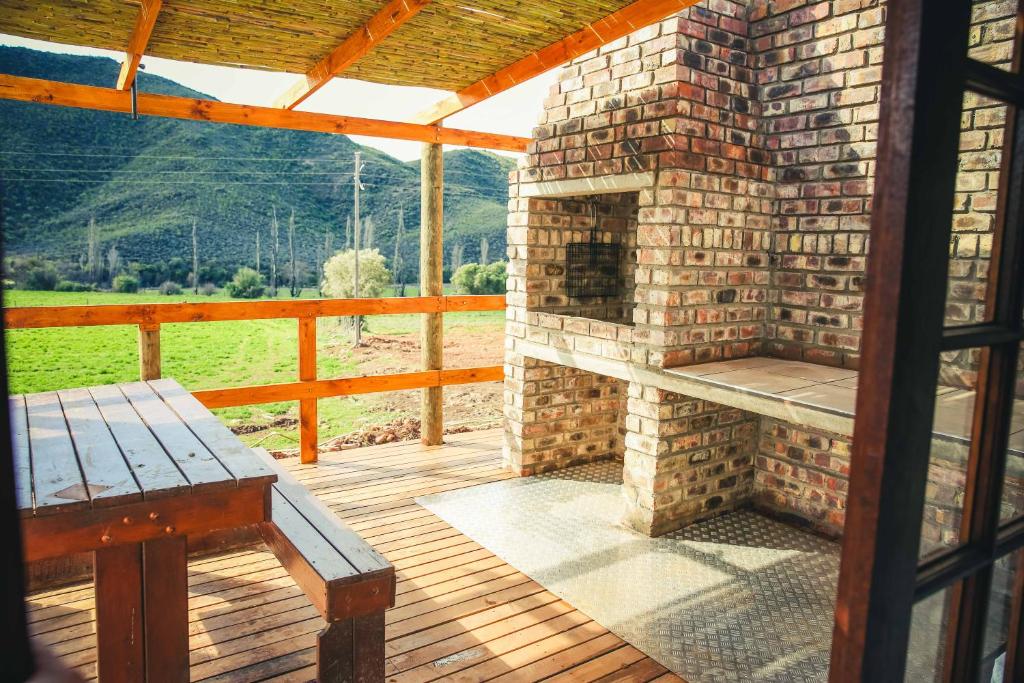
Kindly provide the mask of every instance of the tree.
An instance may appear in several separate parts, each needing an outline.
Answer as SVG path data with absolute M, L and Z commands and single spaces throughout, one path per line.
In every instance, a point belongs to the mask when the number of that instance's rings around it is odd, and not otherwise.
M 351 298 L 355 296 L 354 283 L 355 250 L 344 250 L 330 257 L 324 265 L 324 279 L 323 290 L 327 296 L 338 298 Z M 392 276 L 386 265 L 385 257 L 376 249 L 361 250 L 359 257 L 360 263 L 360 291 L 362 296 L 372 298 L 381 296 L 385 290 L 392 282 Z
M 506 290 L 506 263 L 500 261 L 486 265 L 482 265 L 474 263 L 466 264 L 453 273 L 451 280 L 452 284 L 458 293 L 475 295 L 490 294 L 503 294 Z
M 321 253 L 319 246 L 317 250 L 317 282 L 316 284 L 319 296 L 323 298 L 323 274 L 324 276 L 323 264 L 325 260 L 331 257 L 333 245 L 333 234 L 329 225 L 325 229 L 325 235 L 323 247 L 323 251 Z
M 99 280 L 102 267 L 100 261 L 100 253 L 98 229 L 95 218 L 91 218 L 88 227 L 86 261 L 86 272 L 89 278 L 94 282 Z
M 257 227 L 255 237 L 255 269 L 257 272 L 261 272 L 261 238 L 260 233 Z
M 119 252 L 115 244 L 111 246 L 107 253 L 106 259 L 107 263 L 108 273 L 112 281 L 115 276 L 119 273 L 121 266 L 121 261 Z
M 290 294 L 293 298 L 299 296 L 297 288 L 297 281 L 296 262 L 294 246 L 295 218 L 294 208 L 292 209 L 290 216 L 288 230 L 288 244 L 290 260 Z
M 279 236 L 279 226 L 276 214 L 276 205 L 272 209 L 271 238 L 271 269 L 270 292 L 271 296 L 277 298 L 278 274 Z
M 480 256 L 479 263 L 482 265 L 487 265 L 489 261 L 489 240 L 485 237 L 481 237 L 480 244 Z
M 395 236 L 394 251 L 392 262 L 392 268 L 394 279 L 395 292 L 397 296 L 401 297 L 405 296 L 404 285 L 403 261 L 401 253 L 401 247 L 404 230 L 404 206 L 399 206 L 398 223 Z
M 193 217 L 192 226 L 192 281 L 194 294 L 198 294 L 199 290 L 199 268 L 198 247 L 197 224 L 197 220 Z
M 352 247 L 351 241 L 352 237 L 352 217 L 347 215 L 345 225 L 344 242 L 343 247 L 346 251 Z
M 246 267 L 242 267 L 237 270 L 231 282 L 226 285 L 226 289 L 229 296 L 237 298 L 247 298 L 252 299 L 261 297 L 265 291 L 263 276 L 255 270 Z
M 375 225 L 372 216 L 367 216 L 363 222 L 364 227 L 363 232 L 363 237 L 361 247 L 363 249 L 371 249 L 373 246 L 375 235 Z
M 463 264 L 463 260 L 464 246 L 461 244 L 454 244 L 451 250 L 450 270 L 453 275 Z

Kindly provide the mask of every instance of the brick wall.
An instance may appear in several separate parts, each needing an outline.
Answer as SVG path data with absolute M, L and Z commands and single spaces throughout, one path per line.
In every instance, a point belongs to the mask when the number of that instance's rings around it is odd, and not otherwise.
M 686 525 L 736 508 L 748 499 L 753 478 L 752 453 L 757 431 L 757 417 L 742 411 L 631 382 L 627 406 L 623 493 L 629 506 L 624 522 L 636 530 L 652 535 L 659 535 Z
M 874 176 L 885 9 L 879 0 L 710 0 L 572 62 L 551 91 L 529 154 L 510 178 L 508 377 L 526 370 L 516 344 L 526 341 L 566 351 L 665 367 L 762 354 L 856 368 L 859 362 L 864 282 Z M 772 420 L 733 415 L 720 406 L 702 405 L 698 417 L 682 422 L 672 414 L 689 399 L 640 388 L 617 416 L 622 437 L 613 448 L 625 448 L 626 488 L 633 527 L 654 531 L 730 507 L 747 498 L 769 512 L 794 515 L 824 533 L 838 534 L 843 526 L 850 439 Z M 559 299 L 564 254 L 556 251 L 584 221 L 581 199 L 539 199 L 525 191 L 539 183 L 625 177 L 631 174 L 649 178 L 635 193 L 635 259 L 632 328 L 607 307 Z M 949 214 L 953 229 L 947 315 L 950 324 L 983 320 L 1005 109 L 973 95 L 965 99 L 956 201 Z M 1000 66 L 1008 62 L 1015 4 L 1012 0 L 976 1 L 970 47 L 972 56 Z M 945 502 L 956 499 L 958 456 L 934 456 L 925 538 L 942 539 L 955 531 L 959 514 Z M 977 351 L 944 355 L 941 381 L 968 388 L 976 383 Z M 720 420 L 736 419 L 709 466 L 689 461 L 689 454 L 722 437 Z M 535 448 L 519 458 L 548 467 L 564 460 L 565 453 Z M 736 474 L 736 486 L 721 496 L 715 484 Z M 611 197 L 607 215 L 614 220 L 620 199 Z M 613 228 L 606 239 L 621 239 Z
M 522 359 L 522 364 L 505 376 L 505 407 L 506 427 L 504 456 L 507 467 L 523 476 L 612 457 L 621 452 L 616 450 L 621 438 L 619 432 L 619 403 L 625 386 L 620 381 L 592 373 L 534 359 Z

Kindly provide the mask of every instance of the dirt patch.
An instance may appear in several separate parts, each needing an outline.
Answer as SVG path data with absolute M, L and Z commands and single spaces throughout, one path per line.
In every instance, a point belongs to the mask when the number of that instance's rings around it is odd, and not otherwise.
M 446 428 L 465 427 L 481 429 L 499 426 L 502 420 L 503 388 L 500 382 L 447 386 L 444 391 L 444 416 Z M 353 352 L 365 374 L 382 374 L 418 371 L 421 367 L 420 347 L 417 339 L 411 335 L 372 335 L 365 338 L 366 346 Z M 482 331 L 448 331 L 445 336 L 443 364 L 445 368 L 483 367 L 503 364 L 504 332 L 501 328 Z M 419 391 L 401 391 L 376 395 L 368 400 L 382 411 L 410 418 L 419 414 Z
M 250 423 L 231 426 L 229 428 L 235 435 L 246 435 L 264 431 L 265 430 L 279 428 L 294 428 L 298 425 L 299 420 L 293 417 L 281 416 L 267 423 L 254 424 Z

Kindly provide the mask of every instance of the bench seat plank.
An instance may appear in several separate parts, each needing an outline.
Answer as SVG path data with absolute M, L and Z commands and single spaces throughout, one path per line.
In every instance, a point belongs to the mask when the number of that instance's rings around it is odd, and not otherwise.
M 328 623 L 380 613 L 394 604 L 395 588 L 395 574 L 393 566 L 319 501 L 286 471 L 263 449 L 254 449 L 260 459 L 278 475 L 278 481 L 273 485 L 271 521 L 261 525 L 261 532 L 266 543 L 293 577 Z

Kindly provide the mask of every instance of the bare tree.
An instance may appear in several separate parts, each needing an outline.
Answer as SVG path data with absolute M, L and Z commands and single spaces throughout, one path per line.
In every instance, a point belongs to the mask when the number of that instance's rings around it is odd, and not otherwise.
M 296 260 L 294 247 L 295 245 L 294 235 L 295 229 L 295 218 L 294 209 L 292 209 L 290 216 L 288 228 L 288 243 L 290 262 L 290 293 L 293 298 L 298 296 L 297 283 Z
M 116 245 L 111 245 L 106 257 L 109 277 L 112 285 L 113 280 L 120 271 L 121 263 L 120 256 L 118 251 Z
M 91 281 L 96 282 L 100 279 L 100 275 L 102 267 L 101 262 L 98 228 L 94 216 L 89 223 L 87 238 L 86 271 Z
M 344 240 L 344 249 L 347 250 L 351 248 L 352 226 L 352 219 L 351 215 L 346 217 Z
M 482 265 L 487 265 L 489 261 L 489 242 L 487 237 L 482 237 L 480 241 L 480 258 L 479 263 Z
M 261 237 L 259 229 L 257 227 L 255 235 L 255 268 L 257 272 L 261 272 Z
M 401 247 L 404 231 L 404 206 L 399 206 L 398 223 L 395 236 L 394 251 L 392 262 L 393 281 L 396 295 L 402 297 L 405 295 L 405 287 L 403 269 L 403 261 L 401 253 Z
M 464 246 L 461 244 L 453 244 L 451 251 L 451 257 L 450 264 L 451 274 L 453 274 L 462 266 L 463 262 Z
M 333 234 L 329 225 L 325 229 L 325 235 L 322 254 L 318 246 L 317 265 L 317 287 L 319 296 L 323 297 L 324 262 L 332 256 L 333 242 Z
M 276 205 L 272 210 L 271 237 L 272 242 L 270 246 L 271 262 L 271 270 L 270 293 L 273 298 L 277 298 L 278 274 L 279 236 L 279 226 L 276 214 Z
M 192 281 L 194 294 L 199 294 L 199 268 L 198 245 L 197 220 L 193 217 L 192 226 Z
M 375 236 L 375 225 L 372 216 L 368 216 L 363 220 L 364 227 L 362 235 L 363 236 L 361 249 L 372 249 Z

